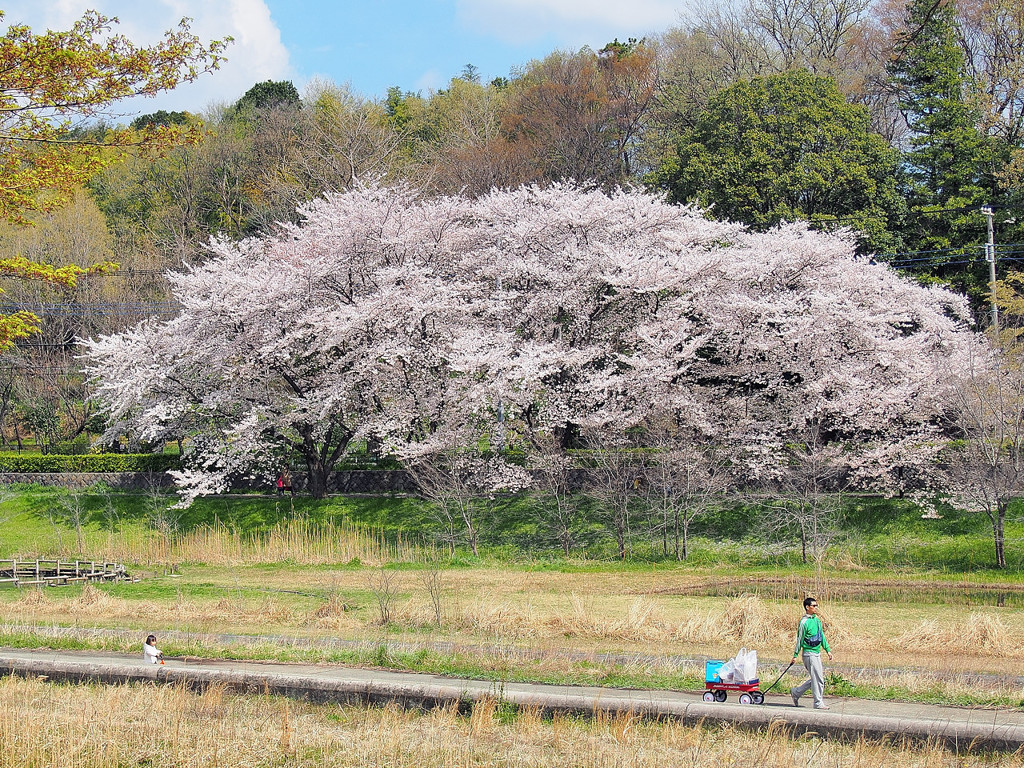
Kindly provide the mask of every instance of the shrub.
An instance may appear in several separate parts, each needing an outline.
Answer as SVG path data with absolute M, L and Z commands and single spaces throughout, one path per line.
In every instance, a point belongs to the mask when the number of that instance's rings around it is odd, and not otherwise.
M 0 454 L 0 472 L 23 473 L 111 472 L 159 472 L 178 468 L 180 464 L 180 457 L 175 455 L 155 454 L 95 454 L 73 455 L 51 454 Z

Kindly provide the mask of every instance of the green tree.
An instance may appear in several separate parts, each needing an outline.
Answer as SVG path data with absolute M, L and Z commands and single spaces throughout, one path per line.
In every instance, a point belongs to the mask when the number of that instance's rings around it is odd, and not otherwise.
M 250 110 L 263 110 L 276 107 L 298 107 L 301 102 L 299 94 L 292 81 L 274 81 L 268 80 L 254 85 L 235 103 L 234 108 L 236 112 L 243 114 Z
M 894 244 L 890 228 L 902 205 L 896 189 L 897 154 L 882 137 L 872 132 L 867 109 L 847 103 L 833 80 L 797 70 L 775 75 L 742 80 L 713 96 L 691 130 L 684 134 L 650 179 L 651 183 L 668 191 L 673 201 L 710 207 L 713 215 L 765 229 L 786 220 L 807 219 L 824 226 L 839 224 L 858 230 L 864 250 L 888 249 Z
M 200 74 L 220 67 L 225 41 L 215 41 L 204 47 L 190 31 L 187 19 L 151 48 L 138 47 L 125 37 L 111 33 L 114 20 L 89 11 L 67 31 L 50 31 L 36 36 L 28 26 L 13 24 L 0 37 L 0 220 L 27 225 L 31 212 L 53 210 L 70 201 L 83 182 L 118 156 L 116 151 L 139 146 L 165 147 L 186 138 L 178 128 L 163 125 L 140 134 L 134 130 L 76 132 L 72 121 L 96 116 L 118 102 L 135 96 L 156 94 L 197 78 Z M 85 268 L 72 265 L 57 268 L 16 255 L 0 255 L 0 275 L 39 280 L 71 289 L 81 274 L 110 267 Z M 27 311 L 0 317 L 0 351 L 39 330 L 39 319 Z
M 903 28 L 897 35 L 895 53 L 887 69 L 909 132 L 904 140 L 903 169 L 910 212 L 905 233 L 906 244 L 910 249 L 942 252 L 946 249 L 978 246 L 984 239 L 984 220 L 976 211 L 983 203 L 991 201 L 993 186 L 987 165 L 990 159 L 985 136 L 978 130 L 981 114 L 966 96 L 971 89 L 966 77 L 965 54 L 958 41 L 960 35 L 955 5 L 947 0 L 910 0 Z M 937 259 L 935 273 L 944 277 L 941 265 L 949 257 Z
M 391 86 L 387 90 L 384 106 L 386 117 L 398 130 L 404 129 L 413 118 L 417 103 L 421 101 L 415 93 L 408 91 L 404 92 L 397 86 Z
M 136 118 L 131 122 L 130 127 L 136 130 L 141 130 L 151 126 L 188 125 L 193 118 L 188 112 L 178 111 L 174 111 L 158 110 L 158 111 L 140 116 Z
M 416 182 L 445 194 L 460 193 L 482 195 L 497 186 L 515 186 L 530 178 L 518 154 L 501 129 L 501 122 L 506 106 L 507 93 L 491 85 L 485 85 L 458 77 L 451 80 L 448 87 L 433 93 L 416 120 L 410 123 L 408 129 L 415 142 L 415 157 L 420 163 L 411 176 Z
M 121 100 L 142 95 L 155 95 L 219 67 L 225 42 L 215 41 L 205 48 L 190 31 L 187 19 L 151 48 L 140 48 L 121 35 L 110 34 L 115 20 L 89 11 L 69 30 L 36 35 L 25 25 L 11 25 L 0 38 L 0 218 L 22 222 L 26 211 L 55 208 L 69 200 L 83 181 L 115 156 L 105 148 L 167 143 L 181 137 L 179 132 L 155 131 L 142 137 L 130 131 L 110 131 L 98 136 L 76 136 L 71 121 L 95 116 Z

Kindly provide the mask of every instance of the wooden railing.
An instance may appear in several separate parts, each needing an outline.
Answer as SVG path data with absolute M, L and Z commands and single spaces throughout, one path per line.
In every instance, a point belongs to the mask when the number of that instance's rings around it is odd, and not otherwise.
M 8 585 L 19 586 L 42 585 L 49 586 L 64 585 L 77 582 L 96 581 L 118 581 L 130 579 L 128 573 L 124 565 L 116 562 L 103 562 L 79 560 L 27 560 L 9 559 L 0 561 L 0 586 Z

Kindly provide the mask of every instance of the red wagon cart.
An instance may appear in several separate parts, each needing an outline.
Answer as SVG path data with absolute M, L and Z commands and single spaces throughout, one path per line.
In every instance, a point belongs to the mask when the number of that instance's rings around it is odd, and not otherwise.
M 721 679 L 720 672 L 725 662 L 720 660 L 707 660 L 705 664 L 705 684 L 706 690 L 703 696 L 704 702 L 726 702 L 729 691 L 739 692 L 738 700 L 740 704 L 755 704 L 759 705 L 764 703 L 764 695 L 759 689 L 759 678 L 743 682 L 726 682 Z

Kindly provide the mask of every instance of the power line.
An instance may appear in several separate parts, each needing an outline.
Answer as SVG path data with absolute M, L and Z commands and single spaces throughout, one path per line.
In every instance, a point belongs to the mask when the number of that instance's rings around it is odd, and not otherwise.
M 935 215 L 943 213 L 970 212 L 979 212 L 979 208 L 975 205 L 970 205 L 951 208 L 925 209 L 916 209 L 911 212 L 913 213 L 923 215 Z
M 846 221 L 862 221 L 866 219 L 870 219 L 887 218 L 884 213 L 872 214 L 866 212 L 859 215 L 832 216 L 821 218 L 812 216 L 808 217 L 807 221 L 818 224 L 823 224 Z M 931 215 L 943 213 L 951 213 L 971 211 L 978 212 L 978 208 L 972 205 L 949 208 L 915 209 L 909 212 L 915 214 Z M 993 208 L 1007 209 L 1014 207 L 1006 205 L 992 205 Z
M 146 270 L 118 270 L 107 272 L 100 272 L 81 275 L 76 279 L 110 278 L 111 277 L 130 277 L 144 275 L 157 275 L 166 276 L 169 270 L 144 269 Z
M 904 256 L 931 253 L 937 253 L 962 252 L 969 249 L 984 247 L 980 245 L 966 245 L 964 246 L 951 246 L 943 248 L 926 249 L 896 252 L 885 254 L 879 254 L 879 256 L 887 257 Z
M 149 276 L 153 275 L 166 276 L 170 270 L 162 269 L 130 269 L 126 270 L 116 270 L 81 274 L 76 276 L 76 280 L 86 280 L 100 278 L 110 278 L 117 277 L 128 278 L 138 276 Z M 39 281 L 38 277 L 30 275 L 16 274 L 0 274 L 0 278 Z
M 944 264 L 951 263 L 940 256 L 932 256 L 912 259 L 902 259 L 886 260 L 884 263 L 894 266 L 898 264 L 926 263 Z M 948 256 L 952 257 L 961 256 L 967 256 L 969 260 L 973 260 L 971 254 L 960 251 L 955 252 L 949 252 Z
M 950 266 L 970 264 L 975 264 L 979 261 L 973 258 L 968 260 L 959 260 L 947 261 L 939 263 L 922 263 L 918 264 L 904 263 L 888 264 L 895 269 L 917 269 L 926 268 L 932 266 Z
M 5 302 L 0 305 L 0 313 L 9 314 L 22 311 L 45 315 L 78 316 L 104 315 L 121 316 L 141 314 L 173 314 L 181 308 L 176 302 L 67 302 L 63 303 L 35 302 Z

